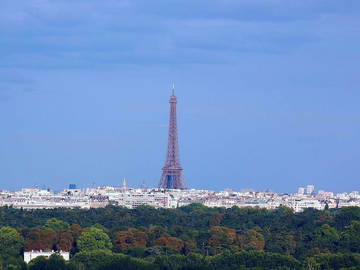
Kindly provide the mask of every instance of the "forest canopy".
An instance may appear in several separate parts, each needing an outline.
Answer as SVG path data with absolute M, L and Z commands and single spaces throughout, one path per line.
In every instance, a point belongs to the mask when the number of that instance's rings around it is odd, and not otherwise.
M 78 209 L 25 210 L 8 207 L 0 208 L 0 269 L 154 269 L 276 269 L 336 269 L 349 270 L 360 269 L 360 207 L 351 207 L 321 211 L 308 209 L 301 213 L 294 213 L 290 208 L 282 207 L 272 210 L 253 208 L 209 208 L 199 204 L 193 204 L 188 206 L 175 209 L 156 209 L 145 205 L 134 209 L 112 206 L 88 210 Z M 22 259 L 23 251 L 42 250 L 69 251 L 72 259 L 67 263 L 59 255 L 54 255 L 47 259 L 40 257 L 26 265 Z

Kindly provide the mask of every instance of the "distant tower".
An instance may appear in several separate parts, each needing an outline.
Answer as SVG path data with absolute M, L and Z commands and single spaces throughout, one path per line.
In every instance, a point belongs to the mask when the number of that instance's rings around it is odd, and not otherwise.
M 307 185 L 306 188 L 306 192 L 309 196 L 310 195 L 314 192 L 315 187 L 314 189 L 314 185 Z
M 183 170 L 180 164 L 179 151 L 178 139 L 177 124 L 177 112 L 176 114 L 177 99 L 175 95 L 175 88 L 173 84 L 173 91 L 169 101 L 170 105 L 170 118 L 169 125 L 168 144 L 166 160 L 164 167 L 162 169 L 163 171 L 159 185 L 159 188 L 176 189 L 184 189 L 185 185 L 182 172 Z
M 126 178 L 123 178 L 123 182 L 121 188 L 122 190 L 126 190 L 127 188 L 127 182 Z

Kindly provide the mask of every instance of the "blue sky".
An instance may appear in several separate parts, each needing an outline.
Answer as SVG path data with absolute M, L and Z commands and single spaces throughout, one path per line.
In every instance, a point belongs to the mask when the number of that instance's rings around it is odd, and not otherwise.
M 83 187 L 93 185 L 119 185 L 125 176 L 131 186 L 138 186 L 144 181 L 150 186 L 157 186 L 165 157 L 167 135 L 168 101 L 172 81 L 176 84 L 179 103 L 180 152 L 188 187 L 215 189 L 232 188 L 236 190 L 251 188 L 259 190 L 271 189 L 278 192 L 294 192 L 297 187 L 312 183 L 318 188 L 337 192 L 359 190 L 360 170 L 360 91 L 360 1 L 356 0 L 241 0 L 190 1 L 186 0 L 149 1 L 145 0 L 26 0 L 1 0 L 0 16 L 0 189 L 17 189 L 36 185 L 60 189 L 73 182 Z

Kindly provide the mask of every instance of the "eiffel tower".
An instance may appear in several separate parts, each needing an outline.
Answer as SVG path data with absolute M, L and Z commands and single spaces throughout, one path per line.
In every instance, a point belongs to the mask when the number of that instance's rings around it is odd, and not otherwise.
M 170 105 L 170 119 L 169 124 L 168 145 L 166 159 L 164 167 L 162 169 L 162 174 L 161 179 L 159 184 L 159 188 L 172 189 L 186 189 L 183 177 L 183 170 L 180 163 L 179 150 L 178 140 L 177 123 L 177 112 L 176 114 L 177 99 L 175 95 L 175 87 L 173 84 L 172 94 L 169 101 Z

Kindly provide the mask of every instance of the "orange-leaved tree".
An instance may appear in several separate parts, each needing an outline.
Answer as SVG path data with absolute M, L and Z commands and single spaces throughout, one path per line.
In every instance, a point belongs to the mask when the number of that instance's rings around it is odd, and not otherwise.
M 127 249 L 135 247 L 140 247 L 145 248 L 147 244 L 147 241 L 148 237 L 146 233 L 133 228 L 129 228 L 128 230 L 124 231 L 120 231 L 115 233 L 115 247 L 119 248 L 121 250 Z
M 159 238 L 154 241 L 154 245 L 159 246 L 163 246 L 179 252 L 182 249 L 183 245 L 183 241 L 175 237 L 171 237 L 169 234 L 165 233 L 159 237 Z

